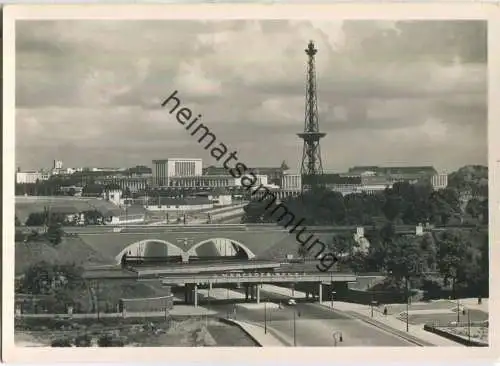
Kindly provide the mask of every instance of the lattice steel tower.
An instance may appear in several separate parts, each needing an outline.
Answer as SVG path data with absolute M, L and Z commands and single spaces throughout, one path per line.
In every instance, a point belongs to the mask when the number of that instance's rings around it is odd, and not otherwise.
M 304 132 L 297 135 L 304 140 L 302 162 L 301 166 L 302 186 L 302 190 L 307 190 L 316 188 L 321 185 L 321 176 L 323 173 L 319 140 L 327 134 L 319 132 L 319 127 L 316 88 L 315 61 L 315 57 L 317 50 L 314 46 L 313 41 L 310 41 L 305 51 L 308 56 L 308 65 L 306 90 L 305 117 Z

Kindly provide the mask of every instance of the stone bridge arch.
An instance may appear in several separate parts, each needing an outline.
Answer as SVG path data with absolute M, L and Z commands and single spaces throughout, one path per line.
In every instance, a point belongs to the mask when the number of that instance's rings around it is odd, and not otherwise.
M 124 254 L 132 256 L 140 257 L 145 256 L 181 256 L 183 261 L 187 260 L 187 253 L 177 246 L 167 241 L 162 240 L 158 239 L 147 239 L 132 243 L 122 250 L 115 258 L 117 264 L 121 263 L 122 258 Z
M 229 245 L 235 245 L 239 248 L 243 250 L 249 259 L 255 258 L 256 256 L 247 246 L 240 242 L 233 239 L 216 237 L 218 238 L 213 238 L 204 240 L 199 242 L 190 248 L 187 252 L 188 257 L 191 256 L 198 256 L 197 249 L 201 247 L 210 243 L 215 243 L 216 249 L 219 253 L 223 252 L 222 245 L 226 246 Z

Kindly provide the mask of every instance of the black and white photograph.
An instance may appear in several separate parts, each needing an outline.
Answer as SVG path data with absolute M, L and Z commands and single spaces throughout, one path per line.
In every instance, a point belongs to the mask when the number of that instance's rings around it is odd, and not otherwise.
M 329 19 L 226 19 L 221 14 L 220 19 L 91 19 L 15 19 L 15 88 L 4 91 L 15 95 L 13 171 L 4 169 L 7 182 L 15 179 L 13 221 L 15 219 L 12 312 L 15 347 L 408 347 L 489 347 L 489 262 L 490 258 L 488 164 L 488 22 L 484 19 L 343 19 L 340 15 Z

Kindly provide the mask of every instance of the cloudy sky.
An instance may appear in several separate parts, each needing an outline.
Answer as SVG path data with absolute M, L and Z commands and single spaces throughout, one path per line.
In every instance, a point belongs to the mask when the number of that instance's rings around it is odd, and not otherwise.
M 317 55 L 318 98 L 321 129 L 328 134 L 321 142 L 324 169 L 342 172 L 352 165 L 434 165 L 437 169 L 451 171 L 465 164 L 487 164 L 487 105 L 486 22 L 477 21 L 376 22 L 372 21 L 307 22 L 302 21 L 104 21 L 17 21 L 16 37 L 16 164 L 23 169 L 49 167 L 53 159 L 63 159 L 65 167 L 151 165 L 151 160 L 169 157 L 200 157 L 205 166 L 216 162 L 159 104 L 176 89 L 184 104 L 203 116 L 202 121 L 249 166 L 277 166 L 285 159 L 292 169 L 298 169 L 303 146 L 295 134 L 304 128 L 304 104 L 306 61 L 304 50 L 309 40 L 314 40 L 319 51 Z

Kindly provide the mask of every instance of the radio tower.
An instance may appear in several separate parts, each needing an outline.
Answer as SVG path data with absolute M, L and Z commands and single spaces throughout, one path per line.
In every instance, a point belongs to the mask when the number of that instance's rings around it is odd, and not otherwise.
M 310 41 L 305 52 L 308 56 L 308 65 L 306 91 L 305 116 L 304 132 L 297 135 L 304 140 L 302 162 L 301 166 L 302 186 L 302 190 L 312 190 L 318 188 L 321 184 L 321 176 L 323 173 L 319 140 L 327 134 L 319 132 L 319 127 L 317 101 L 316 88 L 315 61 L 315 55 L 318 49 L 315 49 L 313 41 Z

